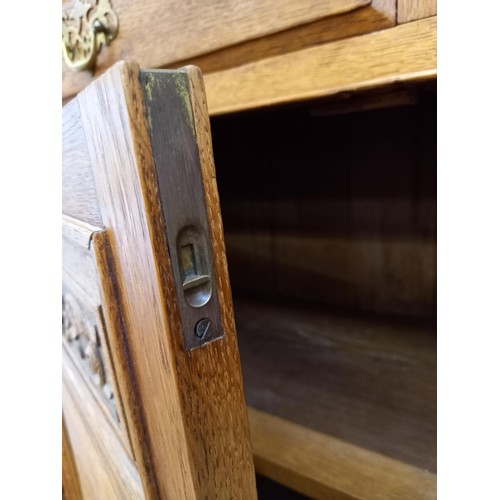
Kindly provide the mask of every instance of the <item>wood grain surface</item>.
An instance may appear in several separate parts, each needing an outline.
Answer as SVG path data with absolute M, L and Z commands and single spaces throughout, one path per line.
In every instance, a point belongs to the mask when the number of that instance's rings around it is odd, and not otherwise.
M 62 490 L 64 500 L 82 500 L 82 496 L 79 478 L 71 446 L 63 416 L 62 423 Z
M 135 465 L 123 446 L 102 409 L 95 399 L 67 351 L 63 346 L 63 410 L 68 431 L 70 437 L 75 460 L 78 471 L 83 498 L 94 499 L 100 498 L 121 500 L 125 498 L 133 500 L 145 498 L 140 478 Z
M 64 214 L 103 229 L 91 239 L 98 261 L 97 277 L 107 323 L 113 326 L 108 340 L 114 355 L 114 369 L 129 424 L 132 453 L 123 464 L 127 479 L 113 479 L 121 474 L 113 464 L 96 482 L 110 497 L 151 498 L 255 498 L 255 482 L 223 232 L 211 145 L 210 125 L 201 73 L 191 66 L 180 70 L 188 76 L 188 87 L 179 90 L 186 96 L 197 141 L 209 217 L 225 337 L 190 353 L 184 350 L 181 323 L 157 182 L 159 169 L 170 167 L 155 161 L 137 64 L 118 63 L 67 105 L 63 114 L 63 186 L 68 195 L 63 200 Z M 251 410 L 252 441 L 257 471 L 317 498 L 435 498 L 435 475 L 421 468 L 433 469 L 431 434 L 432 385 L 427 378 L 409 397 L 400 395 L 400 386 L 388 384 L 395 391 L 386 394 L 363 385 L 370 374 L 380 375 L 379 358 L 370 355 L 350 379 L 359 398 L 347 398 L 340 389 L 341 406 L 304 403 L 301 411 L 282 398 L 293 390 L 276 372 L 275 358 L 255 365 L 255 349 L 264 357 L 270 341 L 282 345 L 294 331 L 289 358 L 280 359 L 303 394 L 315 383 L 302 376 L 295 379 L 284 359 L 296 360 L 317 381 L 314 368 L 327 366 L 333 356 L 320 349 L 306 349 L 316 338 L 294 330 L 284 318 L 294 317 L 292 312 L 265 315 L 261 306 L 249 310 L 246 332 L 258 331 L 239 341 L 254 364 L 254 375 L 249 390 L 268 415 Z M 390 83 L 432 78 L 436 75 L 436 18 L 430 18 L 349 40 L 342 40 L 283 55 L 286 39 L 283 32 L 274 54 L 280 55 L 209 75 L 206 79 L 210 113 L 214 115 L 317 97 Z M 403 386 L 408 372 L 419 380 L 421 364 L 411 365 L 404 346 L 398 351 L 398 339 L 367 346 L 389 362 L 384 373 L 397 376 Z M 92 440 L 85 409 L 77 410 L 70 365 L 66 365 L 65 394 L 74 431 Z M 396 421 L 394 428 L 382 428 L 383 439 L 356 413 L 361 407 L 377 421 Z M 254 53 L 242 47 L 236 49 L 234 61 L 261 59 L 266 51 L 264 45 Z M 344 351 L 346 365 L 364 357 L 348 341 Z M 103 449 L 91 447 L 81 463 L 102 460 Z M 418 350 L 417 336 L 409 334 L 403 342 Z M 414 431 L 421 428 L 425 438 L 417 447 Z M 344 418 L 328 423 L 332 407 Z M 317 31 L 318 40 L 329 36 L 325 25 Z M 422 349 L 430 356 L 421 363 L 432 365 L 432 349 Z M 305 351 L 311 354 L 305 362 L 295 350 Z M 310 319 L 303 324 L 308 333 L 315 323 Z M 65 232 L 67 241 L 81 236 Z M 258 382 L 262 374 L 271 386 Z M 267 317 L 269 328 L 258 326 Z M 271 413 L 302 424 L 283 421 Z M 345 16 L 364 12 L 365 6 Z M 219 63 L 207 56 L 207 65 Z M 302 415 L 303 407 L 316 409 Z M 106 432 L 96 438 L 107 442 Z M 89 471 L 81 481 L 91 481 Z M 313 22 L 319 27 L 327 18 Z
M 79 95 L 78 99 L 97 195 L 114 265 L 116 294 L 130 362 L 128 366 L 141 407 L 137 417 L 144 425 L 143 445 L 147 452 L 142 455 L 149 462 L 146 473 L 152 475 L 157 495 L 166 498 L 209 498 L 237 496 L 255 499 L 255 481 L 232 308 L 230 289 L 225 259 L 222 227 L 213 167 L 208 117 L 200 75 L 195 69 L 186 69 L 190 83 L 188 103 L 200 149 L 199 153 L 207 200 L 207 212 L 212 229 L 213 249 L 225 338 L 190 352 L 184 351 L 180 320 L 158 191 L 156 168 L 169 168 L 164 165 L 156 165 L 152 153 L 138 65 L 119 63 Z
M 277 2 L 270 0 L 240 0 L 236 1 L 224 0 L 193 0 L 189 2 L 181 2 L 177 0 L 150 0 L 138 3 L 131 0 L 115 0 L 112 5 L 118 16 L 120 25 L 117 38 L 107 47 L 103 48 L 99 54 L 95 71 L 98 76 L 120 59 L 133 60 L 145 68 L 175 67 L 173 63 L 249 40 L 272 34 L 299 25 L 313 22 L 319 19 L 351 11 L 370 4 L 370 0 L 319 0 L 310 5 L 298 0 L 284 0 Z M 91 81 L 91 73 L 75 73 L 63 66 L 63 98 L 75 94 Z
M 245 39 L 235 44 L 216 50 L 212 50 L 207 53 L 203 49 L 186 58 L 179 56 L 175 59 L 166 59 L 158 66 L 148 63 L 149 51 L 143 54 L 145 67 L 178 67 L 190 64 L 198 65 L 204 73 L 218 71 L 276 55 L 301 49 L 306 47 L 383 29 L 396 24 L 396 0 L 372 0 L 370 4 L 341 14 L 330 15 L 317 20 L 291 27 L 278 32 L 251 39 Z M 88 72 L 78 73 L 71 72 L 63 67 L 63 99 L 68 99 L 99 75 L 114 61 L 110 61 L 106 64 L 100 59 L 94 75 Z M 127 52 L 123 51 L 115 57 L 122 58 L 133 57 Z M 130 43 L 130 50 L 135 50 L 134 45 Z M 113 43 L 120 43 L 119 39 Z
M 72 289 L 76 290 L 78 296 L 82 296 L 83 302 L 93 308 L 97 307 L 101 302 L 96 266 L 93 253 L 91 250 L 91 242 L 93 235 L 102 230 L 71 217 L 63 215 L 62 220 L 62 261 L 63 281 L 68 283 Z
M 102 222 L 93 181 L 88 150 L 83 131 L 78 103 L 75 99 L 63 107 L 62 123 L 62 210 L 64 214 L 96 226 L 101 226 Z
M 257 472 L 313 498 L 323 500 L 352 500 L 356 499 L 383 500 L 430 500 L 436 498 L 436 475 L 401 462 L 350 444 L 337 438 L 316 432 L 308 428 L 254 409 L 249 407 L 249 414 L 255 463 Z
M 119 421 L 110 417 L 107 401 L 99 387 L 93 383 L 92 376 L 85 368 L 86 361 L 77 345 L 74 349 L 68 349 L 68 354 L 72 356 L 82 378 L 87 380 L 88 388 L 107 418 L 109 431 L 114 431 L 123 446 L 123 453 L 127 452 L 133 457 L 141 472 L 144 488 L 150 498 L 155 498 L 156 489 L 148 467 L 148 459 L 142 424 L 138 415 L 139 402 L 133 389 L 127 349 L 119 313 L 115 285 L 116 277 L 106 231 L 69 216 L 63 215 L 62 233 L 63 247 L 63 283 L 64 297 L 72 299 L 73 312 L 70 320 L 76 323 L 78 337 L 85 336 L 82 327 L 88 320 L 89 310 L 91 319 L 90 327 L 100 333 L 100 350 L 103 354 L 104 372 L 108 378 L 106 391 L 113 390 L 114 412 L 118 412 Z M 85 447 L 83 437 L 78 437 L 80 445 Z M 107 461 L 109 456 L 100 456 L 100 461 Z M 87 469 L 87 461 L 79 465 Z M 78 164 L 73 166 L 78 173 Z M 84 182 L 93 178 L 89 175 Z M 100 453 L 97 447 L 96 454 Z
M 322 101 L 215 117 L 211 121 L 219 191 L 233 293 L 316 301 L 328 308 L 332 305 L 379 313 L 434 317 L 436 310 L 436 87 L 429 82 L 396 85 L 400 92 L 413 90 L 414 99 L 403 107 L 390 100 L 388 108 L 360 112 L 370 96 L 377 99 L 379 91 L 356 92 Z M 355 113 L 343 114 L 348 108 Z
M 123 445 L 127 453 L 132 454 L 127 423 L 129 417 L 122 403 L 120 386 L 115 373 L 116 360 L 121 351 L 110 347 L 110 335 L 116 334 L 107 314 L 103 315 L 101 284 L 103 279 L 113 281 L 113 276 L 106 267 L 103 274 L 99 253 L 96 249 L 104 246 L 106 239 L 106 231 L 68 216 L 63 216 L 62 232 L 63 238 L 63 333 L 64 341 L 83 379 L 87 381 L 90 390 L 105 414 L 111 426 Z
M 102 300 L 102 309 L 106 327 L 108 349 L 111 355 L 114 376 L 119 397 L 123 405 L 123 418 L 131 451 L 140 474 L 146 498 L 156 498 L 158 493 L 154 473 L 151 462 L 148 437 L 145 431 L 142 416 L 141 402 L 134 385 L 134 371 L 133 362 L 128 351 L 127 331 L 124 326 L 120 306 L 119 292 L 117 288 L 117 273 L 107 233 L 104 231 L 94 234 L 92 245 L 94 251 L 98 277 L 98 284 Z
M 398 0 L 397 5 L 397 22 L 400 24 L 436 15 L 437 13 L 437 0 Z
M 247 41 L 204 55 L 174 62 L 175 67 L 187 64 L 197 65 L 204 73 L 217 72 L 266 58 L 300 50 L 308 47 L 379 30 L 395 25 L 396 21 L 396 6 L 394 0 L 372 0 L 370 5 L 339 15 L 331 16 L 306 24 L 301 25 L 270 35 Z
M 294 301 L 246 300 L 235 298 L 235 308 L 244 377 L 247 405 L 383 455 L 425 470 L 436 472 L 436 322 L 365 315 Z
M 399 81 L 409 81 L 433 78 L 436 74 L 436 17 L 430 17 L 422 20 L 350 39 L 333 42 L 262 60 L 217 73 L 212 73 L 205 76 L 209 111 L 211 115 L 224 114 L 242 110 L 327 96 L 342 92 L 377 87 Z

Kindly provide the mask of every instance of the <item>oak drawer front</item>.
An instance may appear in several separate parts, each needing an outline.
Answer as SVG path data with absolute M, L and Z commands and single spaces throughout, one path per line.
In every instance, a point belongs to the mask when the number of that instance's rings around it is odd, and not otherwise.
M 151 68 L 174 67 L 193 62 L 204 71 L 210 71 L 225 64 L 235 66 L 252 59 L 266 57 L 275 53 L 298 49 L 297 45 L 306 46 L 384 28 L 395 23 L 395 0 L 321 0 L 312 4 L 298 0 L 237 0 L 194 0 L 190 3 L 177 0 L 147 0 L 139 3 L 129 0 L 114 0 L 111 4 L 119 19 L 119 29 L 117 37 L 106 47 L 101 47 L 93 74 L 89 71 L 73 72 L 63 63 L 63 98 L 68 98 L 84 88 L 89 82 L 119 60 L 134 60 L 144 67 Z M 213 56 L 214 61 L 197 61 L 198 57 L 234 46 L 236 50 L 234 55 Z M 237 46 L 245 42 L 259 40 L 259 44 L 240 53 Z M 73 0 L 67 0 L 62 9 L 71 16 Z M 284 38 L 275 40 L 271 35 L 283 34 Z M 293 30 L 303 30 L 295 34 Z

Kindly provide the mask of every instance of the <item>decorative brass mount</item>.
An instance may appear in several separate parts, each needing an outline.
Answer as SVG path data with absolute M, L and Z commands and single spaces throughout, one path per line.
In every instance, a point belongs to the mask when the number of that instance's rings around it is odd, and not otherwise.
M 88 69 L 92 69 L 95 63 L 102 44 L 108 45 L 116 36 L 118 32 L 118 18 L 111 5 L 110 0 L 97 0 L 94 6 L 83 0 L 76 0 L 70 10 L 62 13 L 62 50 L 64 59 L 69 68 L 74 71 L 82 71 Z

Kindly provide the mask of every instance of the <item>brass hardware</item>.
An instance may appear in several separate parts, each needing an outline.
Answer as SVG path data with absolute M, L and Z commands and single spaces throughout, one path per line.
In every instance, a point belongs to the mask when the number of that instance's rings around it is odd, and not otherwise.
M 93 68 L 102 45 L 109 45 L 118 33 L 118 18 L 111 5 L 110 0 L 97 0 L 93 6 L 84 0 L 76 0 L 71 10 L 63 13 L 62 18 L 62 51 L 65 62 L 72 71 L 81 71 Z
M 208 340 L 211 336 L 211 322 L 208 318 L 204 318 L 200 320 L 196 323 L 195 330 L 195 334 L 198 339 L 203 340 Z
M 208 303 L 212 295 L 212 287 L 213 263 L 209 256 L 208 243 L 201 228 L 190 224 L 180 230 L 177 238 L 176 253 L 179 260 L 180 274 L 182 282 L 182 288 L 186 302 L 192 307 L 198 308 L 203 306 Z
M 187 352 L 202 347 L 206 344 L 224 338 L 223 311 L 219 301 L 219 287 L 223 285 L 218 276 L 214 254 L 217 243 L 212 242 L 210 206 L 201 164 L 202 151 L 195 132 L 193 104 L 195 97 L 192 93 L 190 78 L 186 70 L 156 70 L 140 71 L 141 79 L 159 191 L 159 199 L 163 213 L 168 251 L 171 261 L 174 280 L 172 293 L 177 297 L 180 325 L 180 333 L 184 338 L 184 346 Z M 172 128 L 177 132 L 173 135 L 164 132 Z

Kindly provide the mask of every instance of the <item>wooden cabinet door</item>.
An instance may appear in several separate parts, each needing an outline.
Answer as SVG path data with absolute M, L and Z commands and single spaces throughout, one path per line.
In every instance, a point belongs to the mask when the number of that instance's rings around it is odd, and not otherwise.
M 63 416 L 83 498 L 256 499 L 255 480 L 227 265 L 203 81 L 198 68 L 188 67 L 173 71 L 141 71 L 137 65 L 118 62 L 63 108 Z

